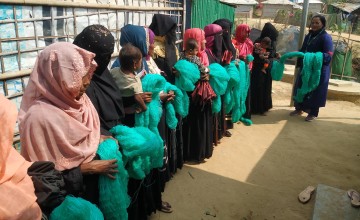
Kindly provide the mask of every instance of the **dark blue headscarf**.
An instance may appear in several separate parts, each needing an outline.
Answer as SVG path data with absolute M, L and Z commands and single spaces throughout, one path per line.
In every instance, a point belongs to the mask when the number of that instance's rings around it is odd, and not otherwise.
M 142 54 L 143 58 L 143 69 L 145 68 L 146 72 L 149 72 L 148 67 L 146 61 L 146 57 L 148 54 L 147 36 L 146 29 L 142 26 L 127 24 L 121 29 L 120 44 L 122 46 L 126 44 L 126 43 L 130 43 L 136 47 L 139 48 Z M 118 58 L 117 58 L 115 62 L 113 64 L 111 68 L 120 67 L 120 62 Z

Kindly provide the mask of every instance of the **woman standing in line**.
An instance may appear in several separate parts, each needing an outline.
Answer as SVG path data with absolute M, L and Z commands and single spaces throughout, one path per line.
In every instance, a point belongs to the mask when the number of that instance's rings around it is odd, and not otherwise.
M 237 56 L 236 58 L 241 60 L 249 64 L 249 68 L 251 71 L 253 65 L 251 61 L 251 63 L 246 59 L 247 55 L 251 55 L 253 52 L 254 45 L 253 44 L 249 37 L 250 33 L 250 28 L 249 26 L 245 24 L 241 24 L 236 28 L 235 35 L 235 39 L 233 40 L 234 48 L 235 46 L 237 53 L 236 51 Z M 251 87 L 249 87 L 247 97 L 245 102 L 246 106 L 246 111 L 244 115 L 245 118 L 250 119 L 251 119 Z
M 327 94 L 330 75 L 330 64 L 333 53 L 333 45 L 331 36 L 325 31 L 326 25 L 326 20 L 324 16 L 319 15 L 315 15 L 311 20 L 310 30 L 308 36 L 307 34 L 305 38 L 302 46 L 300 51 L 305 53 L 308 52 L 323 52 L 323 64 L 321 70 L 320 80 L 319 84 L 315 90 L 305 95 L 304 101 L 300 103 L 295 102 L 295 110 L 289 114 L 292 116 L 299 115 L 306 111 L 308 114 L 304 121 L 310 122 L 317 118 L 319 113 L 319 108 L 325 106 Z M 301 74 L 298 74 L 297 80 L 295 86 L 295 91 L 301 87 L 302 83 Z M 297 65 L 301 70 L 303 67 L 303 59 L 298 59 Z
M 235 60 L 236 56 L 236 50 L 232 43 L 231 38 L 231 32 L 233 24 L 234 23 L 227 19 L 219 19 L 213 22 L 213 23 L 221 26 L 223 30 L 222 37 L 223 35 L 222 46 L 221 60 L 220 64 L 224 66 L 230 63 L 230 61 Z M 222 130 L 224 131 L 224 136 L 229 137 L 233 134 L 227 129 L 232 129 L 233 125 L 231 113 L 225 115 L 225 107 L 223 104 L 221 114 L 222 114 L 224 122 L 225 122 Z
M 272 91 L 272 80 L 271 73 L 272 63 L 273 59 L 280 57 L 276 52 L 276 43 L 278 35 L 276 28 L 269 22 L 264 25 L 260 37 L 253 43 L 260 43 L 263 38 L 267 37 L 271 39 L 271 43 L 270 47 L 265 50 L 269 53 L 268 59 L 271 60 L 265 74 L 262 70 L 264 66 L 264 60 L 257 54 L 253 52 L 254 58 L 252 70 L 251 79 L 250 87 L 251 85 L 251 113 L 254 114 L 266 115 L 266 112 L 272 108 L 272 99 L 271 95 Z
M 221 26 L 216 24 L 210 24 L 204 27 L 204 28 L 206 43 L 206 45 L 205 43 L 206 48 L 205 50 L 209 60 L 209 64 L 213 63 L 217 63 L 221 64 L 222 52 L 222 33 L 223 31 Z M 221 112 L 214 114 L 214 118 L 213 129 L 214 129 L 213 136 L 213 142 L 215 146 L 219 143 L 225 131 L 223 130 L 225 122 L 225 117 L 222 117 L 222 112 Z
M 168 82 L 174 85 L 175 83 L 175 76 L 173 72 L 173 66 L 177 61 L 179 57 L 179 53 L 177 48 L 175 44 L 176 42 L 176 32 L 177 24 L 171 16 L 160 14 L 155 14 L 149 27 L 153 32 L 155 34 L 153 46 L 151 53 L 151 56 L 157 66 L 161 71 L 161 73 Z M 168 178 L 176 172 L 178 168 L 181 169 L 184 161 L 183 156 L 183 139 L 182 118 L 177 114 L 178 124 L 176 129 L 171 129 L 167 128 L 164 122 L 166 119 L 164 116 L 161 120 L 160 125 L 163 125 L 162 131 L 164 136 L 168 151 L 169 173 L 170 174 Z M 168 94 L 172 96 L 174 94 Z
M 212 156 L 213 148 L 213 142 L 212 133 L 213 125 L 212 127 L 213 119 L 212 108 L 211 103 L 208 102 L 204 104 L 204 106 L 190 98 L 189 114 L 184 120 L 184 160 L 199 163 L 203 162 L 205 158 L 209 158 Z M 200 60 L 202 64 L 206 67 L 209 65 L 208 57 L 205 51 L 205 35 L 204 31 L 198 28 L 193 28 L 185 31 L 184 38 L 184 42 L 186 42 L 190 39 L 195 39 L 197 43 L 198 47 L 198 52 L 196 55 Z M 208 80 L 209 76 L 207 72 L 198 82 L 198 83 L 202 80 Z

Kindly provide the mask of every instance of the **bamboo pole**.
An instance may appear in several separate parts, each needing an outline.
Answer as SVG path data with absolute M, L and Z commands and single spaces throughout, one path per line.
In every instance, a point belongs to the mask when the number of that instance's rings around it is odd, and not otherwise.
M 161 7 L 163 8 L 157 7 L 141 7 L 125 5 L 102 4 L 101 4 L 73 2 L 53 0 L 11 0 L 13 1 L 5 0 L 0 0 L 0 3 L 7 4 L 12 4 L 31 5 L 35 5 L 59 7 L 73 7 L 86 8 L 107 9 L 125 10 L 138 11 L 181 11 L 184 9 L 181 7 Z

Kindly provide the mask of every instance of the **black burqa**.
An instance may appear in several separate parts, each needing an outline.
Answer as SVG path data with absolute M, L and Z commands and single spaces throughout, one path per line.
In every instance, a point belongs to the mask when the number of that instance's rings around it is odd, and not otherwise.
M 260 37 L 253 43 L 258 43 L 265 37 L 269 37 L 271 40 L 271 46 L 266 50 L 270 53 L 269 58 L 270 62 L 269 66 L 266 70 L 266 75 L 261 70 L 264 64 L 264 60 L 261 60 L 257 54 L 253 53 L 254 57 L 252 72 L 251 77 L 251 112 L 254 114 L 263 114 L 272 108 L 272 99 L 271 95 L 272 89 L 272 83 L 271 70 L 273 61 L 276 56 L 276 43 L 278 35 L 278 31 L 276 29 L 272 24 L 268 22 L 264 25 Z
M 236 50 L 231 41 L 231 32 L 233 24 L 230 20 L 226 19 L 219 19 L 215 21 L 214 20 L 213 24 L 216 24 L 222 27 L 223 31 L 223 39 L 222 56 L 226 50 L 232 51 L 231 52 L 233 56 L 232 59 L 233 61 L 236 57 Z
M 233 61 L 236 57 L 236 50 L 231 41 L 231 32 L 233 24 L 230 20 L 223 18 L 224 19 L 219 19 L 213 22 L 213 24 L 216 24 L 222 27 L 223 31 L 222 56 L 223 56 L 226 50 L 231 51 L 232 55 L 232 59 Z M 232 118 L 230 113 L 226 115 L 225 112 L 225 107 L 226 106 L 222 105 L 221 116 L 221 125 L 223 134 L 225 135 L 227 130 L 233 128 Z M 223 95 L 222 98 L 222 103 L 224 103 L 223 100 Z
M 173 73 L 172 69 L 174 65 L 177 61 L 177 50 L 175 45 L 176 39 L 176 32 L 177 24 L 171 16 L 160 14 L 155 14 L 149 27 L 153 31 L 156 36 L 165 36 L 165 40 L 164 44 L 165 50 L 165 57 L 158 56 L 154 58 L 154 60 L 160 70 L 161 70 L 165 73 L 163 75 L 170 84 L 175 84 L 175 77 Z M 166 125 L 166 116 L 164 113 L 159 124 L 159 131 L 161 136 L 165 141 L 168 150 L 169 168 L 170 175 L 176 172 L 178 168 L 182 169 L 183 163 L 183 149 L 182 118 L 177 114 L 178 121 L 178 125 L 176 129 L 169 129 Z M 165 180 L 168 181 L 170 176 L 164 176 Z
M 90 84 L 86 91 L 86 93 L 92 102 L 98 113 L 100 119 L 101 129 L 101 134 L 106 135 L 112 135 L 109 131 L 111 128 L 121 123 L 121 121 L 124 116 L 124 109 L 122 99 L 120 93 L 121 93 L 114 81 L 107 67 L 110 61 L 114 48 L 114 38 L 108 29 L 101 25 L 90 25 L 83 30 L 74 40 L 74 44 L 80 47 L 96 54 L 95 58 L 94 58 L 98 65 L 98 66 L 93 76 Z
M 175 84 L 175 77 L 172 71 L 172 68 L 177 61 L 176 48 L 175 44 L 176 40 L 176 33 L 177 23 L 170 16 L 161 14 L 155 14 L 153 17 L 152 22 L 149 27 L 153 31 L 156 36 L 165 36 L 165 57 L 158 57 L 154 59 L 155 63 L 157 64 L 158 68 L 165 72 L 164 76 L 169 83 Z

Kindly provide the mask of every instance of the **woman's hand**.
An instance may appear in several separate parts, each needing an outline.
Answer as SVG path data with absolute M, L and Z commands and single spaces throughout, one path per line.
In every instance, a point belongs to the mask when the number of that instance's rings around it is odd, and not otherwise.
M 101 143 L 107 139 L 112 139 L 116 141 L 117 142 L 118 142 L 117 139 L 113 138 L 115 137 L 104 135 L 100 135 L 100 139 L 99 143 Z
M 173 100 L 175 96 L 174 91 L 171 90 L 167 93 L 162 93 L 161 92 L 160 97 L 161 103 L 162 101 L 164 103 L 169 102 Z
M 202 74 L 200 79 L 203 81 L 208 81 L 209 79 L 209 74 L 207 73 L 203 74 Z
M 112 179 L 115 179 L 115 176 L 113 174 L 118 172 L 118 170 L 116 168 L 118 167 L 116 158 L 112 160 L 94 160 L 88 163 L 82 164 L 81 164 L 80 168 L 82 173 L 85 174 L 102 174 L 107 176 Z
M 276 53 L 275 56 L 276 59 L 280 59 L 281 57 L 282 56 L 278 53 Z
M 141 96 L 144 101 L 144 102 L 148 103 L 152 101 L 152 93 L 150 92 L 145 92 L 141 94 Z

